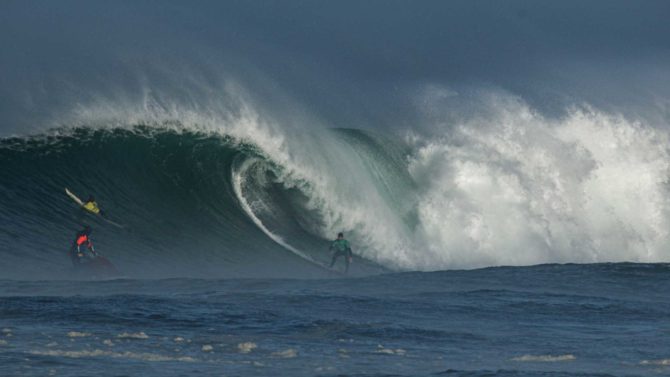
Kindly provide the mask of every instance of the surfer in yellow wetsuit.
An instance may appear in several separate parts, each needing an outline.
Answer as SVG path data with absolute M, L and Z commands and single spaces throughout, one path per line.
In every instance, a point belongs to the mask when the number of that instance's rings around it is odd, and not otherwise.
M 89 195 L 89 197 L 83 205 L 83 208 L 92 213 L 97 214 L 98 214 L 104 217 L 104 214 L 100 208 L 92 195 Z

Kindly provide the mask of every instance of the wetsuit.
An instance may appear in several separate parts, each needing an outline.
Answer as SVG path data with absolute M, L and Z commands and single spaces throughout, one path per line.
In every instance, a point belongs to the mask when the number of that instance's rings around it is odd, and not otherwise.
M 339 256 L 345 256 L 345 272 L 348 272 L 349 265 L 353 254 L 348 241 L 344 239 L 337 239 L 331 244 L 330 248 L 331 252 L 334 248 L 335 252 L 333 255 L 332 260 L 330 265 L 331 269 Z
M 102 216 L 102 213 L 96 201 L 89 201 L 84 204 L 83 207 L 85 209 L 92 213 L 97 214 L 101 214 Z
M 88 200 L 80 207 L 84 210 L 77 211 L 76 220 L 82 226 L 91 220 L 87 217 L 89 213 L 90 214 L 98 215 L 104 218 L 105 216 L 104 212 L 101 210 L 96 201 Z
M 81 249 L 82 245 L 86 247 L 93 256 L 97 256 L 90 238 L 90 233 L 85 230 L 77 233 L 73 244 L 70 251 L 70 255 L 73 265 L 77 266 L 81 263 L 84 257 L 84 254 Z

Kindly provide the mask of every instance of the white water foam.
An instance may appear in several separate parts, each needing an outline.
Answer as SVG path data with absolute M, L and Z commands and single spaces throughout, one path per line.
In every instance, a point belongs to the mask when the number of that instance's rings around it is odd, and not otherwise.
M 244 343 L 239 343 L 237 346 L 238 351 L 241 353 L 249 353 L 253 350 L 257 348 L 257 344 L 252 342 L 242 342 Z
M 406 352 L 406 350 L 402 349 L 397 349 L 387 348 L 382 345 L 378 345 L 376 350 L 375 353 L 391 355 L 405 356 Z
M 83 332 L 71 331 L 67 333 L 67 335 L 70 339 L 71 338 L 88 337 L 92 335 L 91 333 Z
M 517 357 L 511 359 L 512 361 L 529 362 L 561 362 L 572 361 L 577 360 L 575 356 L 571 354 L 567 354 L 565 355 L 525 355 Z
M 669 232 L 668 174 L 670 167 L 667 132 L 593 110 L 575 110 L 563 120 L 547 120 L 521 103 L 506 103 L 492 119 L 471 120 L 449 131 L 448 137 L 427 141 L 416 151 L 409 168 L 421 188 L 418 210 L 420 224 L 416 233 L 421 251 L 412 267 L 428 269 L 432 266 L 475 267 L 504 264 L 523 265 L 552 262 L 597 262 L 620 261 L 655 262 L 668 260 Z
M 670 366 L 670 359 L 661 359 L 657 360 L 644 360 L 639 363 L 642 365 L 647 365 L 666 366 Z
M 172 356 L 150 353 L 120 352 L 105 351 L 105 350 L 96 349 L 94 350 L 66 351 L 58 350 L 36 350 L 29 352 L 34 355 L 53 356 L 73 358 L 96 357 L 106 357 L 132 359 L 145 361 L 158 362 L 169 361 L 192 362 L 198 361 L 192 357 L 184 356 Z
M 298 352 L 294 349 L 290 348 L 285 350 L 274 352 L 270 355 L 278 358 L 294 358 L 298 356 Z
M 149 337 L 146 333 L 142 332 L 138 332 L 134 333 L 123 332 L 123 333 L 117 335 L 117 338 L 122 339 L 136 339 L 141 340 L 148 339 Z

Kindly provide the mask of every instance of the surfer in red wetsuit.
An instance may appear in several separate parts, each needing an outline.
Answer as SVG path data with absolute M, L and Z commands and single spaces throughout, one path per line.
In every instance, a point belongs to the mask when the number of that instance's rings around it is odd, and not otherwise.
M 74 242 L 70 250 L 70 254 L 73 265 L 77 266 L 81 263 L 85 257 L 85 255 L 82 249 L 82 246 L 85 246 L 88 251 L 93 257 L 97 257 L 97 253 L 96 253 L 90 237 L 92 230 L 91 226 L 86 225 L 84 229 L 80 231 L 76 234 Z

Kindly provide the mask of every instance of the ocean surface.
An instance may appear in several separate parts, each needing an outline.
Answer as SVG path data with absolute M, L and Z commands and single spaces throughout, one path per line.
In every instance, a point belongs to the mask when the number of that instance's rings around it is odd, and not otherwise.
M 189 279 L 81 281 L 0 281 L 0 376 L 272 376 L 606 376 L 669 375 L 670 367 L 670 265 L 619 263 L 615 264 L 547 265 L 438 272 L 394 273 L 354 278 L 306 279 Z

